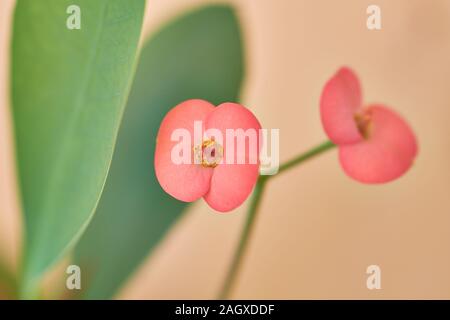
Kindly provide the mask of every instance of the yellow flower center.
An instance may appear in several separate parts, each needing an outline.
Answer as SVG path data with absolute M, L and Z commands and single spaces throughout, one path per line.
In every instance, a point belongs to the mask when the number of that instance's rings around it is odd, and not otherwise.
M 195 163 L 200 164 L 204 167 L 208 167 L 213 168 L 219 164 L 223 157 L 223 147 L 213 139 L 208 139 L 203 141 L 201 145 L 194 146 L 194 151 Z
M 363 111 L 355 114 L 354 117 L 358 130 L 363 137 L 363 138 L 367 140 L 370 136 L 371 130 L 371 119 L 372 115 L 370 111 L 371 110 L 365 110 Z

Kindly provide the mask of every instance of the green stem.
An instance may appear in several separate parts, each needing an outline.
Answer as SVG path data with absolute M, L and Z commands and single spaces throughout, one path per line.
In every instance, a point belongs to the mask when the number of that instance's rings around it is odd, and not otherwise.
M 41 299 L 40 294 L 40 290 L 38 282 L 34 281 L 30 281 L 26 282 L 22 282 L 21 286 L 19 288 L 19 298 L 22 300 L 37 300 Z
M 255 189 L 253 194 L 245 223 L 237 249 L 234 254 L 233 259 L 228 271 L 222 288 L 220 292 L 219 299 L 227 299 L 229 296 L 242 264 L 243 259 L 255 222 L 262 197 L 266 184 L 273 176 L 260 176 L 256 184 Z M 278 171 L 278 174 L 287 170 L 336 146 L 331 141 L 327 141 L 294 158 L 281 165 Z
M 336 147 L 334 143 L 330 141 L 327 141 L 323 143 L 298 156 L 288 161 L 281 165 L 279 169 L 278 174 L 287 170 L 301 163 L 334 147 Z
M 267 180 L 266 176 L 260 176 L 260 177 L 255 187 L 247 217 L 238 247 L 234 254 L 232 262 L 227 274 L 221 291 L 218 299 L 226 299 L 228 296 L 232 288 L 231 288 L 237 275 L 239 269 L 242 262 L 242 258 L 248 242 L 254 223 L 253 223 L 256 217 L 261 198 L 264 190 L 265 184 Z

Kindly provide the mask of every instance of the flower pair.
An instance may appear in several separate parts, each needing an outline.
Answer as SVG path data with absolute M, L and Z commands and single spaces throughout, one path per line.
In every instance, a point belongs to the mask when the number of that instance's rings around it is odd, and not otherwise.
M 228 140 L 219 142 L 212 136 L 204 135 L 200 141 L 190 140 L 190 163 L 173 162 L 173 154 L 179 142 L 173 139 L 173 132 L 180 129 L 194 135 L 194 123 L 202 122 L 202 131 L 207 133 L 208 129 L 215 129 L 224 137 L 228 129 L 257 130 L 262 129 L 255 116 L 243 106 L 233 103 L 224 103 L 216 107 L 205 100 L 188 100 L 174 107 L 164 118 L 159 129 L 155 154 L 155 170 L 158 181 L 164 190 L 177 199 L 188 202 L 194 201 L 202 197 L 215 211 L 226 212 L 232 210 L 242 204 L 250 194 L 258 178 L 259 157 L 256 162 L 230 163 L 224 161 L 223 156 L 231 147 L 235 152 L 236 144 L 229 144 Z M 323 127 L 331 141 L 338 146 L 340 163 L 346 174 L 357 181 L 371 184 L 388 182 L 401 176 L 410 168 L 417 153 L 417 143 L 413 132 L 406 122 L 396 113 L 383 105 L 377 104 L 363 106 L 361 89 L 358 78 L 349 68 L 342 68 L 325 84 L 320 101 L 320 110 Z M 245 156 L 248 161 L 248 145 L 246 145 Z M 260 142 L 258 135 L 257 149 L 258 155 Z

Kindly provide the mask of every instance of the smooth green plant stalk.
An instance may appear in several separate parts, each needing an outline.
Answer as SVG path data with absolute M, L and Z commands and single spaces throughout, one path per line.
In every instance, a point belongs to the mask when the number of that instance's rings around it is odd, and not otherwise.
M 280 166 L 278 173 L 279 174 L 305 161 L 330 149 L 335 147 L 336 146 L 333 142 L 329 141 L 327 141 L 323 143 L 298 156 L 286 162 Z
M 276 176 L 277 175 L 271 176 L 260 176 L 256 184 L 255 189 L 253 194 L 245 223 L 237 249 L 234 254 L 233 259 L 220 292 L 219 299 L 226 299 L 228 298 L 239 272 L 242 262 L 255 222 L 262 197 L 267 181 Z M 327 141 L 294 158 L 281 165 L 277 174 L 279 174 L 306 161 L 335 147 L 334 143 L 330 141 Z
M 228 296 L 235 279 L 238 271 L 242 262 L 242 258 L 248 242 L 250 235 L 252 231 L 260 202 L 265 186 L 267 180 L 266 176 L 260 176 L 260 177 L 255 187 L 247 217 L 238 247 L 233 257 L 231 265 L 229 269 L 222 289 L 219 296 L 219 299 L 226 299 Z
M 23 280 L 18 286 L 19 287 L 18 294 L 19 299 L 24 300 L 39 300 L 41 299 L 40 292 L 40 287 L 39 283 L 36 279 L 35 281 L 29 281 L 28 283 L 24 284 Z

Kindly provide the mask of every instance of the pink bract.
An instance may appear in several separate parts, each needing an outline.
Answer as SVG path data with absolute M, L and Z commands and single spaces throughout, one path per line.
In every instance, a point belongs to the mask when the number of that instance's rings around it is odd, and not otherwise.
M 176 129 L 184 128 L 194 137 L 194 121 L 202 121 L 204 131 L 211 129 L 216 129 L 220 131 L 223 137 L 222 147 L 224 155 L 229 147 L 225 138 L 227 129 L 254 129 L 257 133 L 261 127 L 255 116 L 247 109 L 239 104 L 231 103 L 224 103 L 216 107 L 207 101 L 196 99 L 184 101 L 170 110 L 163 120 L 158 133 L 155 154 L 155 170 L 156 176 L 161 186 L 168 194 L 181 201 L 191 202 L 203 197 L 210 207 L 221 212 L 231 211 L 242 204 L 250 194 L 258 178 L 259 166 L 259 158 L 256 162 L 251 164 L 247 161 L 243 164 L 235 163 L 229 164 L 224 161 L 211 168 L 200 163 L 184 164 L 175 164 L 171 158 L 172 149 L 179 142 L 171 140 L 172 132 Z M 193 138 L 190 145 L 193 150 L 197 147 Z M 257 154 L 259 154 L 259 140 L 257 146 Z M 244 152 L 247 160 L 248 152 Z M 207 135 L 203 139 L 208 139 Z M 236 142 L 234 148 L 236 152 Z
M 418 149 L 416 139 L 412 130 L 402 117 L 384 105 L 374 105 L 363 106 L 361 87 L 358 79 L 354 72 L 348 68 L 342 68 L 328 81 L 323 90 L 320 103 L 321 118 L 324 129 L 328 136 L 339 148 L 339 157 L 341 165 L 347 175 L 358 181 L 371 184 L 389 182 L 403 175 L 412 165 Z

